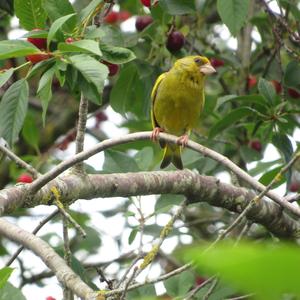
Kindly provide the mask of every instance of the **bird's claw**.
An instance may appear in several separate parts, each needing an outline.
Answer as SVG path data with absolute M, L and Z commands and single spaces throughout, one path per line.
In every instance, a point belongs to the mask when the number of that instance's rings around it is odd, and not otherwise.
M 178 138 L 177 143 L 178 144 L 182 146 L 182 147 L 186 147 L 188 142 L 189 138 L 187 134 L 186 134 L 182 135 L 182 136 Z
M 159 133 L 163 131 L 161 128 L 157 127 L 155 127 L 152 132 L 151 136 L 151 140 L 154 142 L 156 142 L 158 137 Z

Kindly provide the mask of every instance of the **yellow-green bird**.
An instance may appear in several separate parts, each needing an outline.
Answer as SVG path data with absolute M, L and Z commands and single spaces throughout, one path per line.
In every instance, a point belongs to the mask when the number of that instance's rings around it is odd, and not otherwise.
M 152 102 L 151 116 L 153 128 L 152 139 L 156 141 L 159 132 L 163 131 L 181 137 L 177 140 L 179 145 L 166 143 L 160 140 L 161 147 L 164 148 L 164 155 L 160 167 L 165 168 L 172 162 L 177 169 L 183 169 L 181 157 L 181 145 L 184 146 L 188 143 L 188 136 L 191 130 L 196 127 L 196 124 L 205 102 L 204 89 L 205 76 L 216 72 L 207 57 L 201 56 L 188 56 L 176 61 L 172 68 L 167 72 L 160 75 L 156 81 L 151 94 Z

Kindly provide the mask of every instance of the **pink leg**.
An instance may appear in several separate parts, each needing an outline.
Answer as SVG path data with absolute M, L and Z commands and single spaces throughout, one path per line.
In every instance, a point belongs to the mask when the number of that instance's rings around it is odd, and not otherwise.
M 178 138 L 177 143 L 178 144 L 182 146 L 182 147 L 186 147 L 187 144 L 189 139 L 188 134 L 186 134 L 182 135 L 182 136 Z
M 163 129 L 158 127 L 155 127 L 152 132 L 151 136 L 151 140 L 154 142 L 156 142 L 159 134 L 161 132 L 163 132 Z

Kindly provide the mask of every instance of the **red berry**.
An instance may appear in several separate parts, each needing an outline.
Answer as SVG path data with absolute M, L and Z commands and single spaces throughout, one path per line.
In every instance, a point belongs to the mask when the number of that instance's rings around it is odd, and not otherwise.
M 136 26 L 137 31 L 141 31 L 153 22 L 153 18 L 151 16 L 147 15 L 143 16 L 138 16 L 136 19 L 135 28 Z
M 292 192 L 298 192 L 299 189 L 300 191 L 300 182 L 292 182 L 289 187 L 289 190 Z
M 282 86 L 281 86 L 280 82 L 279 82 L 276 80 L 271 80 L 271 82 L 273 85 L 275 89 L 277 94 L 280 94 L 282 90 Z
M 98 112 L 95 116 L 97 122 L 102 122 L 107 120 L 108 118 L 106 114 L 104 112 L 100 111 L 101 112 Z
M 248 89 L 250 89 L 256 85 L 257 84 L 257 80 L 255 76 L 251 75 L 249 75 L 247 81 Z
M 57 300 L 51 296 L 49 296 L 45 298 L 47 299 L 45 300 Z
M 140 0 L 140 1 L 143 5 L 147 7 L 151 7 L 151 0 Z
M 197 276 L 195 281 L 197 286 L 201 285 L 201 284 L 207 280 L 207 279 L 204 278 L 200 276 Z
M 118 15 L 118 18 L 120 22 L 121 22 L 125 21 L 131 17 L 131 16 L 130 12 L 129 12 L 125 10 L 124 11 L 120 11 Z
M 72 37 L 68 37 L 65 41 L 65 43 L 70 44 L 74 42 L 74 39 Z
M 183 46 L 185 42 L 185 40 L 184 36 L 181 32 L 177 31 L 172 31 L 169 35 L 168 37 L 166 46 L 169 51 L 171 52 L 175 52 L 181 49 Z
M 17 178 L 17 182 L 26 183 L 30 183 L 34 180 L 33 179 L 29 174 L 25 173 L 23 174 L 22 174 Z
M 252 149 L 258 151 L 256 152 L 260 152 L 262 150 L 262 146 L 260 141 L 258 140 L 251 140 L 249 144 Z
M 119 18 L 119 13 L 114 11 L 111 11 L 105 16 L 104 21 L 105 22 L 109 24 L 116 24 L 114 23 L 118 22 Z
M 38 48 L 43 50 L 47 48 L 47 39 L 45 38 L 41 38 L 29 37 L 28 36 L 27 41 L 33 44 Z M 39 31 L 42 29 L 35 28 L 37 29 L 33 29 L 32 31 Z
M 288 88 L 288 93 L 290 97 L 295 98 L 300 98 L 300 93 L 294 89 L 290 88 Z
M 107 62 L 108 61 L 102 61 L 102 63 L 106 65 L 108 67 L 109 71 L 109 76 L 113 76 L 117 74 L 119 70 L 119 65 Z
M 41 61 L 49 59 L 51 56 L 51 55 L 43 53 L 41 54 L 34 54 L 26 56 L 27 61 L 29 61 L 33 63 L 34 64 L 35 64 Z
M 219 67 L 224 66 L 224 61 L 220 59 L 216 58 L 211 58 L 210 60 L 211 64 L 214 68 L 218 68 Z

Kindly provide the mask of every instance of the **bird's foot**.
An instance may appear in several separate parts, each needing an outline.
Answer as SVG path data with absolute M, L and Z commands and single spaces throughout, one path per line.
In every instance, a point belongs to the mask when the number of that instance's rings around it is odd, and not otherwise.
M 163 132 L 163 129 L 159 127 L 155 127 L 152 132 L 151 136 L 151 140 L 154 142 L 156 142 L 159 134 L 161 132 Z
M 185 135 L 180 136 L 177 141 L 177 144 L 181 145 L 182 147 L 186 147 L 188 142 L 189 138 L 187 134 L 183 134 Z

